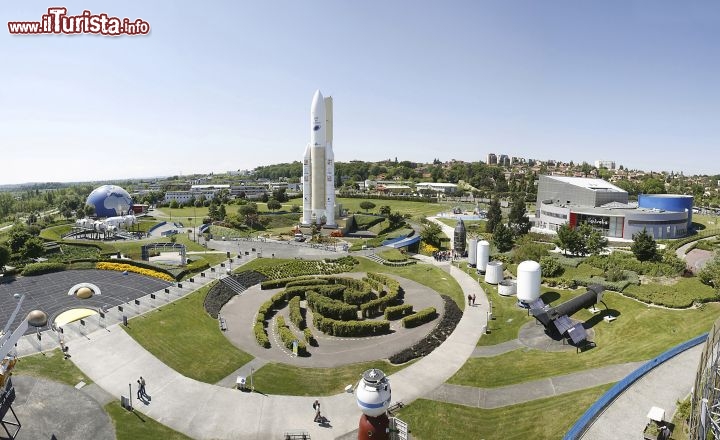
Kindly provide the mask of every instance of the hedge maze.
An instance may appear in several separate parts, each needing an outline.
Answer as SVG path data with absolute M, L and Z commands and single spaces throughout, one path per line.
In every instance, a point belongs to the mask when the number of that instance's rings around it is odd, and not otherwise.
M 254 332 L 257 343 L 266 349 L 271 346 L 268 330 L 274 316 L 287 307 L 289 323 L 286 323 L 285 315 L 277 316 L 273 330 L 286 348 L 292 349 L 294 341 L 298 341 L 298 356 L 310 356 L 306 345 L 318 345 L 312 331 L 318 331 L 330 336 L 341 337 L 370 337 L 391 333 L 391 321 L 402 319 L 402 327 L 409 328 L 418 326 L 437 318 L 437 311 L 432 307 L 415 313 L 411 304 L 403 304 L 404 292 L 399 282 L 386 275 L 370 272 L 362 279 L 331 275 L 315 276 L 279 277 L 261 282 L 261 290 L 283 288 L 258 308 L 254 326 Z M 312 329 L 307 320 L 308 313 L 312 314 Z

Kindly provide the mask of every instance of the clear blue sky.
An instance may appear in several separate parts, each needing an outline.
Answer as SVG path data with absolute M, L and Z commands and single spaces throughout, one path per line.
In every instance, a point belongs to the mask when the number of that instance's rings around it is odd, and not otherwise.
M 295 0 L 279 1 L 62 1 L 72 15 L 84 10 L 150 22 L 152 34 L 138 37 L 64 36 L 10 36 L 6 21 L 38 20 L 52 2 L 9 0 L 0 4 L 0 183 L 106 179 L 248 169 L 259 165 L 300 160 L 309 139 L 309 109 L 315 88 L 335 98 L 335 153 L 337 161 L 393 159 L 419 161 L 438 159 L 484 160 L 488 152 L 531 158 L 581 161 L 612 160 L 631 168 L 720 174 L 720 7 L 720 1 L 532 1 L 340 1 Z

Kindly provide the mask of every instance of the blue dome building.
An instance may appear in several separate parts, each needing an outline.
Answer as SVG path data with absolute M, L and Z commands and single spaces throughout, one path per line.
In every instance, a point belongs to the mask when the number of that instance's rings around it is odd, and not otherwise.
M 690 231 L 692 223 L 692 211 L 694 199 L 693 196 L 688 195 L 670 194 L 640 194 L 638 197 L 638 205 L 640 208 L 651 209 L 655 209 L 672 212 L 687 212 L 687 231 Z
M 92 191 L 86 200 L 86 204 L 94 207 L 96 216 L 103 218 L 132 214 L 132 208 L 133 202 L 128 192 L 116 185 L 103 185 Z

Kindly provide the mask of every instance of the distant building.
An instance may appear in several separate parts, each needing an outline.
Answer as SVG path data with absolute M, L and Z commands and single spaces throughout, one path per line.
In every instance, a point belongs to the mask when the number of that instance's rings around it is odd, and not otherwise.
M 595 167 L 599 169 L 602 168 L 606 168 L 610 170 L 614 170 L 616 166 L 615 161 L 600 160 L 596 160 L 594 163 Z
M 429 190 L 437 193 L 450 194 L 457 192 L 458 186 L 452 183 L 442 183 L 426 182 L 416 183 L 415 186 L 416 190 L 420 191 L 423 190 Z
M 685 236 L 689 233 L 692 220 L 693 197 L 684 195 L 641 195 L 637 203 L 629 203 L 626 191 L 602 179 L 540 175 L 537 195 L 535 227 L 549 231 L 557 231 L 561 226 L 568 224 L 573 228 L 586 223 L 607 237 L 614 238 L 632 239 L 633 235 L 645 229 L 654 239 L 671 239 Z
M 509 156 L 508 156 L 504 154 L 500 155 L 497 162 L 498 162 L 498 165 L 505 166 L 509 166 L 510 164 L 510 160 Z
M 488 155 L 487 153 L 487 158 L 486 163 L 489 165 L 496 165 L 497 163 L 497 156 L 493 153 L 489 153 Z

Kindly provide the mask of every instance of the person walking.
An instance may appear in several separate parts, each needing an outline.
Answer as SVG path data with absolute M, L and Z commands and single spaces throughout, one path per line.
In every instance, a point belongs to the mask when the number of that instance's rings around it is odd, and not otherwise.
M 315 415 L 314 422 L 321 422 L 322 420 L 320 409 L 320 402 L 317 400 L 315 400 L 313 404 L 313 409 L 315 409 L 316 413 Z
M 141 375 L 138 381 L 138 382 L 140 385 L 139 393 L 141 394 L 143 398 L 147 398 L 148 396 L 146 392 L 146 382 L 145 380 Z
M 138 387 L 137 392 L 137 399 L 139 400 L 143 400 L 143 386 L 140 380 L 137 380 Z
M 472 297 L 472 304 L 474 307 L 476 300 L 476 296 L 473 292 Z
M 470 294 L 469 293 L 467 297 L 468 301 L 468 305 L 471 305 L 472 299 L 472 295 Z

